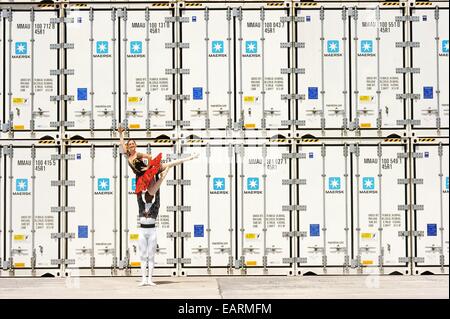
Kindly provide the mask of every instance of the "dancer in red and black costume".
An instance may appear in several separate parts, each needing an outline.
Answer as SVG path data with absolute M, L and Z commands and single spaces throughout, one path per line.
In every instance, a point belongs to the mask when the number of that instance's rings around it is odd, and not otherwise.
M 158 154 L 154 159 L 151 154 L 139 153 L 136 150 L 136 142 L 131 139 L 125 144 L 123 134 L 124 128 L 120 126 L 118 130 L 120 134 L 120 142 L 124 153 L 127 157 L 128 163 L 130 167 L 136 175 L 136 192 L 139 209 L 139 222 L 140 226 L 139 243 L 139 247 L 141 258 L 141 265 L 142 281 L 138 286 L 155 285 L 152 281 L 152 277 L 154 265 L 154 259 L 156 251 L 156 234 L 155 223 L 159 212 L 160 202 L 159 189 L 170 168 L 174 166 L 182 164 L 183 162 L 198 158 L 198 153 L 187 158 L 165 163 L 161 163 L 162 153 Z M 147 264 L 148 266 L 148 279 L 147 276 Z

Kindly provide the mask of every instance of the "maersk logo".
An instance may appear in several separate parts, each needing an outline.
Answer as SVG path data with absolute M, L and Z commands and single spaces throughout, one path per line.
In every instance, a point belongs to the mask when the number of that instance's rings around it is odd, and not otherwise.
M 217 54 L 223 54 L 224 52 L 224 42 L 222 41 L 212 41 L 212 53 Z
M 142 41 L 132 41 L 131 40 L 129 49 L 130 53 L 128 56 L 129 57 L 144 57 L 143 52 Z
M 339 177 L 329 177 L 328 180 L 328 191 L 327 189 L 326 193 L 342 193 L 344 192 L 341 190 L 341 178 Z
M 360 51 L 359 56 L 375 56 L 374 52 L 373 51 L 373 41 L 371 40 L 361 40 L 360 45 Z
M 218 40 L 213 40 L 211 44 L 211 53 L 208 55 L 211 57 L 226 57 L 227 55 L 225 54 L 224 41 Z
M 441 49 L 442 52 L 441 55 L 448 56 L 449 50 L 449 44 L 448 40 L 442 40 Z
M 221 177 L 214 177 L 212 183 L 213 183 L 212 188 L 213 186 L 213 190 L 209 192 L 212 194 L 228 194 L 228 191 L 224 190 L 226 189 L 226 185 L 225 178 Z
M 28 49 L 27 42 L 15 42 L 15 55 L 12 56 L 15 58 L 27 58 L 31 57 L 28 55 Z
M 28 179 L 16 179 L 16 183 L 15 192 L 12 193 L 15 195 L 30 195 L 29 188 Z
M 259 54 L 258 53 L 258 46 L 257 41 L 252 40 L 250 41 L 245 41 L 245 54 L 242 56 L 247 57 L 258 57 L 261 55 Z
M 326 52 L 328 52 L 323 55 L 327 56 L 341 56 L 340 51 L 340 44 L 339 40 L 327 40 L 326 45 L 327 43 Z
M 362 189 L 361 193 L 377 193 L 377 191 L 375 189 L 375 178 L 373 177 L 363 177 L 362 182 Z
M 246 191 L 243 193 L 250 194 L 262 194 L 262 191 L 260 191 L 260 181 L 258 177 L 250 177 L 248 178 L 247 179 L 247 191 Z
M 108 178 L 98 178 L 97 183 L 97 192 L 94 193 L 97 194 L 112 194 L 112 192 L 110 192 L 110 179 Z
M 97 41 L 96 44 L 96 54 L 94 54 L 94 57 L 111 57 L 111 55 L 109 53 L 109 45 L 108 41 Z
M 136 178 L 132 178 L 131 181 L 131 192 L 128 192 L 131 194 L 135 192 L 136 190 Z

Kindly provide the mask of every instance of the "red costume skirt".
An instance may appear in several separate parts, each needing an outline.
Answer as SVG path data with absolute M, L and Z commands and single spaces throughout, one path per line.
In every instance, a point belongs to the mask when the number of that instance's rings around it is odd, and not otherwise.
M 137 181 L 136 182 L 136 186 L 135 193 L 137 194 L 142 192 L 143 191 L 147 190 L 151 183 L 154 179 L 154 176 L 159 173 L 162 154 L 160 153 L 161 154 L 157 155 L 154 159 L 150 160 L 149 167 L 142 176 L 138 177 Z

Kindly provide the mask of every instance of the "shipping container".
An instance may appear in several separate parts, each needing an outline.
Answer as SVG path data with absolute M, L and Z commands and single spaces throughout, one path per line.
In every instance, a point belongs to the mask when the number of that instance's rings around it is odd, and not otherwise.
M 55 20 L 58 16 L 58 11 L 49 9 L 36 10 L 32 9 L 8 9 L 2 11 L 2 38 L 3 69 L 2 120 L 4 124 L 3 131 L 53 131 L 57 129 L 51 123 L 59 120 L 60 114 L 60 89 L 59 85 L 60 69 L 60 62 L 58 53 L 59 33 L 59 24 Z
M 414 200 L 412 204 L 413 214 L 413 231 L 415 265 L 416 273 L 421 274 L 428 271 L 438 274 L 441 273 L 448 273 L 449 261 L 449 165 L 449 149 L 448 140 L 444 142 L 431 138 L 419 138 L 414 145 L 413 154 L 413 169 L 414 175 L 413 180 Z
M 415 95 L 412 101 L 413 119 L 420 122 L 414 124 L 414 129 L 447 129 L 447 136 L 449 125 L 449 46 L 448 42 L 449 38 L 449 32 L 448 28 L 449 22 L 448 2 L 430 7 L 416 7 L 411 9 L 411 15 L 413 19 L 411 23 L 411 42 L 413 46 L 409 49 L 411 53 L 413 70 L 411 90 Z
M 4 218 L 2 227 L 4 231 L 2 234 L 4 242 L 4 268 L 20 270 L 38 271 L 42 269 L 57 270 L 58 266 L 54 262 L 60 258 L 59 249 L 61 232 L 59 215 L 57 211 L 60 206 L 60 198 L 57 186 L 53 187 L 60 179 L 59 162 L 53 158 L 59 154 L 59 148 L 54 145 L 39 145 L 26 146 L 10 144 L 4 147 L 2 164 L 4 176 L 2 198 L 3 214 Z

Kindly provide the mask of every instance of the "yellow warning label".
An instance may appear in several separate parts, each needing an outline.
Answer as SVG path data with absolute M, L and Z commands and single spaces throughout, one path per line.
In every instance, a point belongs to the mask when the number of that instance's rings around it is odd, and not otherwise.
M 21 234 L 15 234 L 14 236 L 14 240 L 17 241 L 21 241 L 25 240 L 25 235 Z
M 133 267 L 140 267 L 141 263 L 142 262 L 130 262 L 130 266 Z
M 373 96 L 368 96 L 363 95 L 359 96 L 359 98 L 360 102 L 367 103 L 372 102 L 373 98 Z
M 248 102 L 251 103 L 255 102 L 255 97 L 253 96 L 244 96 L 244 102 Z
M 140 128 L 140 124 L 130 124 L 129 127 L 131 129 L 139 129 Z
M 372 265 L 373 264 L 373 260 L 362 260 L 362 264 L 365 265 Z
M 14 263 L 14 267 L 17 268 L 24 268 L 25 267 L 25 263 L 21 262 L 19 263 Z
M 256 266 L 257 264 L 257 262 L 255 261 L 246 261 L 246 266 Z
M 138 97 L 128 97 L 128 102 L 131 103 L 138 103 L 142 101 L 142 98 Z
M 248 123 L 243 126 L 246 128 L 256 128 L 256 124 L 252 123 Z
M 374 236 L 374 234 L 372 233 L 361 233 L 361 238 L 366 239 L 372 239 Z
M 26 100 L 25 98 L 16 98 L 18 97 L 12 99 L 13 104 L 23 104 L 27 101 Z
M 130 234 L 130 240 L 138 240 L 139 238 L 139 234 Z
M 14 130 L 24 130 L 25 128 L 25 126 L 23 125 L 15 125 L 13 126 Z
M 257 234 L 253 233 L 248 233 L 246 234 L 245 235 L 246 239 L 255 239 L 257 238 Z
M 371 128 L 371 123 L 361 123 L 360 126 L 362 128 Z

